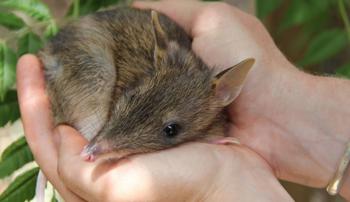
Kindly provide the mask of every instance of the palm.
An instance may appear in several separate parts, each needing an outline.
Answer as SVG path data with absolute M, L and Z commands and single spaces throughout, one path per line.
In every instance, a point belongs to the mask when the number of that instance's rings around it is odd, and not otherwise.
M 268 104 L 277 102 L 275 100 L 280 98 L 274 96 L 271 90 L 271 80 L 276 80 L 278 83 L 282 68 L 276 69 L 274 63 L 290 65 L 284 58 L 275 45 L 265 28 L 255 19 L 239 11 L 225 7 L 219 8 L 211 7 L 200 12 L 193 23 L 192 34 L 194 38 L 192 47 L 196 54 L 200 57 L 209 65 L 220 70 L 227 68 L 234 65 L 247 58 L 251 57 L 256 59 L 256 63 L 252 74 L 248 76 L 244 87 L 240 95 L 228 109 L 231 122 L 229 130 L 229 134 L 237 138 L 245 145 L 251 148 L 262 156 L 274 168 L 276 176 L 286 179 L 290 179 L 287 173 L 283 173 L 284 168 L 289 168 L 298 172 L 302 170 L 311 170 L 304 167 L 296 167 L 296 165 L 308 165 L 305 160 L 313 160 L 314 156 L 307 151 L 307 145 L 302 142 L 298 142 L 295 137 L 302 134 L 292 134 L 285 126 L 290 123 L 284 123 L 279 120 L 281 116 L 281 112 L 276 112 L 276 107 Z M 281 59 L 281 61 L 270 61 L 266 58 L 272 58 Z M 303 180 L 308 179 L 307 175 L 298 177 Z M 275 72 L 275 75 L 266 74 L 266 72 Z M 282 85 L 279 83 L 272 84 L 276 86 Z M 214 19 L 207 23 L 208 18 Z M 320 186 L 320 184 L 314 185 L 312 186 Z M 270 70 L 275 67 L 274 71 Z M 296 121 L 304 121 L 300 119 Z

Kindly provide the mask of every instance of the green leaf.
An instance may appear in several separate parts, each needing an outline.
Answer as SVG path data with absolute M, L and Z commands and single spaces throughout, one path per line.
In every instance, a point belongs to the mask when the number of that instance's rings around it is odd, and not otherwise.
M 27 200 L 31 200 L 34 197 L 35 193 L 35 188 L 36 180 L 39 170 L 38 166 L 24 173 L 16 178 L 9 186 L 0 196 L 0 202 L 22 202 Z
M 53 194 L 52 195 L 51 202 L 59 202 L 56 197 L 56 193 L 54 188 L 53 190 Z
M 256 13 L 258 18 L 263 19 L 265 18 L 279 7 L 283 1 L 281 0 L 256 0 Z
M 52 19 L 50 12 L 48 8 L 45 4 L 38 0 L 4 0 L 0 1 L 0 6 L 6 8 L 18 10 L 23 12 L 37 20 L 42 21 L 48 20 Z
M 33 156 L 28 146 L 24 137 L 21 137 L 21 138 L 17 140 L 9 146 L 6 148 L 1 157 L 0 164 L 0 178 L 3 178 L 10 175 L 15 171 L 20 168 L 24 165 L 34 160 Z
M 307 6 L 308 5 L 297 0 L 295 1 L 291 1 L 291 4 L 288 9 L 283 18 L 282 22 L 280 26 L 280 30 L 283 30 L 292 26 L 300 24 L 307 19 L 307 18 L 309 14 Z
M 44 34 L 47 39 L 48 39 L 56 35 L 58 31 L 57 23 L 56 25 L 55 21 L 51 21 L 48 26 L 47 26 Z
M 7 28 L 12 30 L 16 30 L 22 28 L 25 24 L 22 19 L 11 13 L 1 12 L 0 13 L 0 24 Z
M 16 63 L 17 59 L 16 55 L 12 50 L 7 47 L 5 43 L 0 43 L 0 101 L 3 101 L 5 97 L 7 91 L 13 86 L 15 82 L 16 68 Z
M 280 31 L 295 26 L 303 24 L 318 17 L 320 15 L 326 15 L 331 14 L 328 12 L 331 5 L 331 1 L 309 0 L 308 1 L 302 0 L 292 0 L 294 1 L 290 1 L 290 4 L 287 11 L 286 12 L 283 17 L 279 29 Z M 314 23 L 319 23 L 316 21 L 314 21 Z
M 15 90 L 11 90 L 6 93 L 4 101 L 0 102 L 0 128 L 9 122 L 12 122 L 16 120 L 20 117 L 19 107 L 18 105 L 17 94 Z
M 339 12 L 344 24 L 345 28 L 347 32 L 347 35 L 350 43 L 350 20 L 347 13 L 346 8 L 344 1 L 345 0 L 338 0 L 338 6 Z
M 330 30 L 325 31 L 317 36 L 312 40 L 311 40 L 310 44 L 302 61 L 299 61 L 300 65 L 311 65 L 319 63 L 330 58 L 338 53 L 342 50 L 347 46 L 347 39 L 346 32 L 343 30 L 335 28 Z
M 4 150 L 1 155 L 0 159 L 1 161 L 6 159 L 11 158 L 11 156 L 15 154 L 19 149 L 19 148 L 23 148 L 22 147 L 27 145 L 25 137 L 21 137 L 15 141 Z
M 308 41 L 313 38 L 312 36 L 314 36 L 317 34 L 324 32 L 324 31 L 329 29 L 329 25 L 332 24 L 332 18 L 329 17 L 329 15 L 318 15 L 311 19 L 303 23 L 302 32 L 306 34 L 304 35 L 309 35 L 311 36 L 310 39 Z
M 120 0 L 103 0 L 105 1 L 97 0 L 79 0 L 79 9 L 76 8 L 75 13 L 76 15 L 77 11 L 80 16 L 86 15 L 90 13 L 94 12 L 100 9 L 101 8 L 107 7 L 113 5 L 114 5 L 120 2 Z M 74 12 L 74 6 L 76 6 L 77 5 L 73 3 L 70 8 L 68 14 L 68 16 L 72 16 Z M 75 2 L 78 0 L 74 0 Z
M 31 32 L 29 32 L 20 38 L 18 42 L 18 55 L 20 56 L 27 53 L 35 53 L 41 48 L 43 44 L 42 41 L 39 36 Z
M 339 76 L 343 76 L 349 78 L 350 78 L 350 62 L 340 67 L 336 70 L 336 75 Z

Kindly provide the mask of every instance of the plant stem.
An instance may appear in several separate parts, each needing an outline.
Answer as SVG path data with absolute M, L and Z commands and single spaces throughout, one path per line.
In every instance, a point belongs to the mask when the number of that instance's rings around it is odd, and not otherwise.
M 4 37 L 5 38 L 0 39 L 0 41 L 3 41 L 5 43 L 14 39 L 20 38 L 21 37 L 30 31 L 30 28 L 28 27 L 24 27 L 14 32 L 12 32 Z
M 79 17 L 79 13 L 80 11 L 79 10 L 80 0 L 74 0 L 73 3 L 73 17 L 75 18 Z
M 340 14 L 343 20 L 349 41 L 350 44 L 350 24 L 349 19 L 347 14 L 345 5 L 344 0 L 338 0 L 338 5 Z

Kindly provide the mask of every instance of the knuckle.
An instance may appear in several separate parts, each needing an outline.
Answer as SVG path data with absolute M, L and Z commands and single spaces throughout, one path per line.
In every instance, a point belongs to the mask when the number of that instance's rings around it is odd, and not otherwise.
M 204 18 L 211 18 L 218 19 L 225 18 L 227 14 L 228 13 L 232 12 L 232 7 L 228 4 L 224 2 L 213 2 L 215 3 L 211 3 L 206 6 L 205 6 L 200 10 L 199 15 Z
M 194 26 L 192 32 L 194 32 L 194 34 L 203 32 L 204 31 L 210 29 L 215 29 L 219 26 L 227 21 L 228 17 L 232 14 L 232 8 L 229 4 L 222 2 L 213 2 L 215 3 L 210 3 L 204 6 L 199 10 L 195 16 L 194 23 L 195 21 Z
M 202 8 L 199 13 L 198 15 L 199 17 L 197 18 L 209 19 L 213 20 L 213 23 L 219 23 L 228 19 L 232 19 L 232 16 L 236 16 L 236 18 L 239 16 L 244 18 L 244 19 L 248 21 L 248 23 L 258 26 L 263 26 L 262 22 L 256 17 L 252 15 L 243 12 L 229 4 L 224 2 L 212 2 L 214 3 L 210 3 Z
M 212 9 L 216 10 L 217 11 L 230 11 L 232 10 L 232 6 L 225 2 L 215 2 L 213 3 L 212 4 Z

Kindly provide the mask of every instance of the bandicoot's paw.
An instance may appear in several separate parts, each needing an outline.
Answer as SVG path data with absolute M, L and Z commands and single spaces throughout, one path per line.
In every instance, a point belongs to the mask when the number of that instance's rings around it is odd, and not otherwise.
M 82 151 L 80 155 L 82 156 L 85 161 L 87 161 L 92 162 L 96 160 L 96 157 L 94 153 L 96 153 L 97 147 L 91 147 L 88 145 L 86 145 Z

